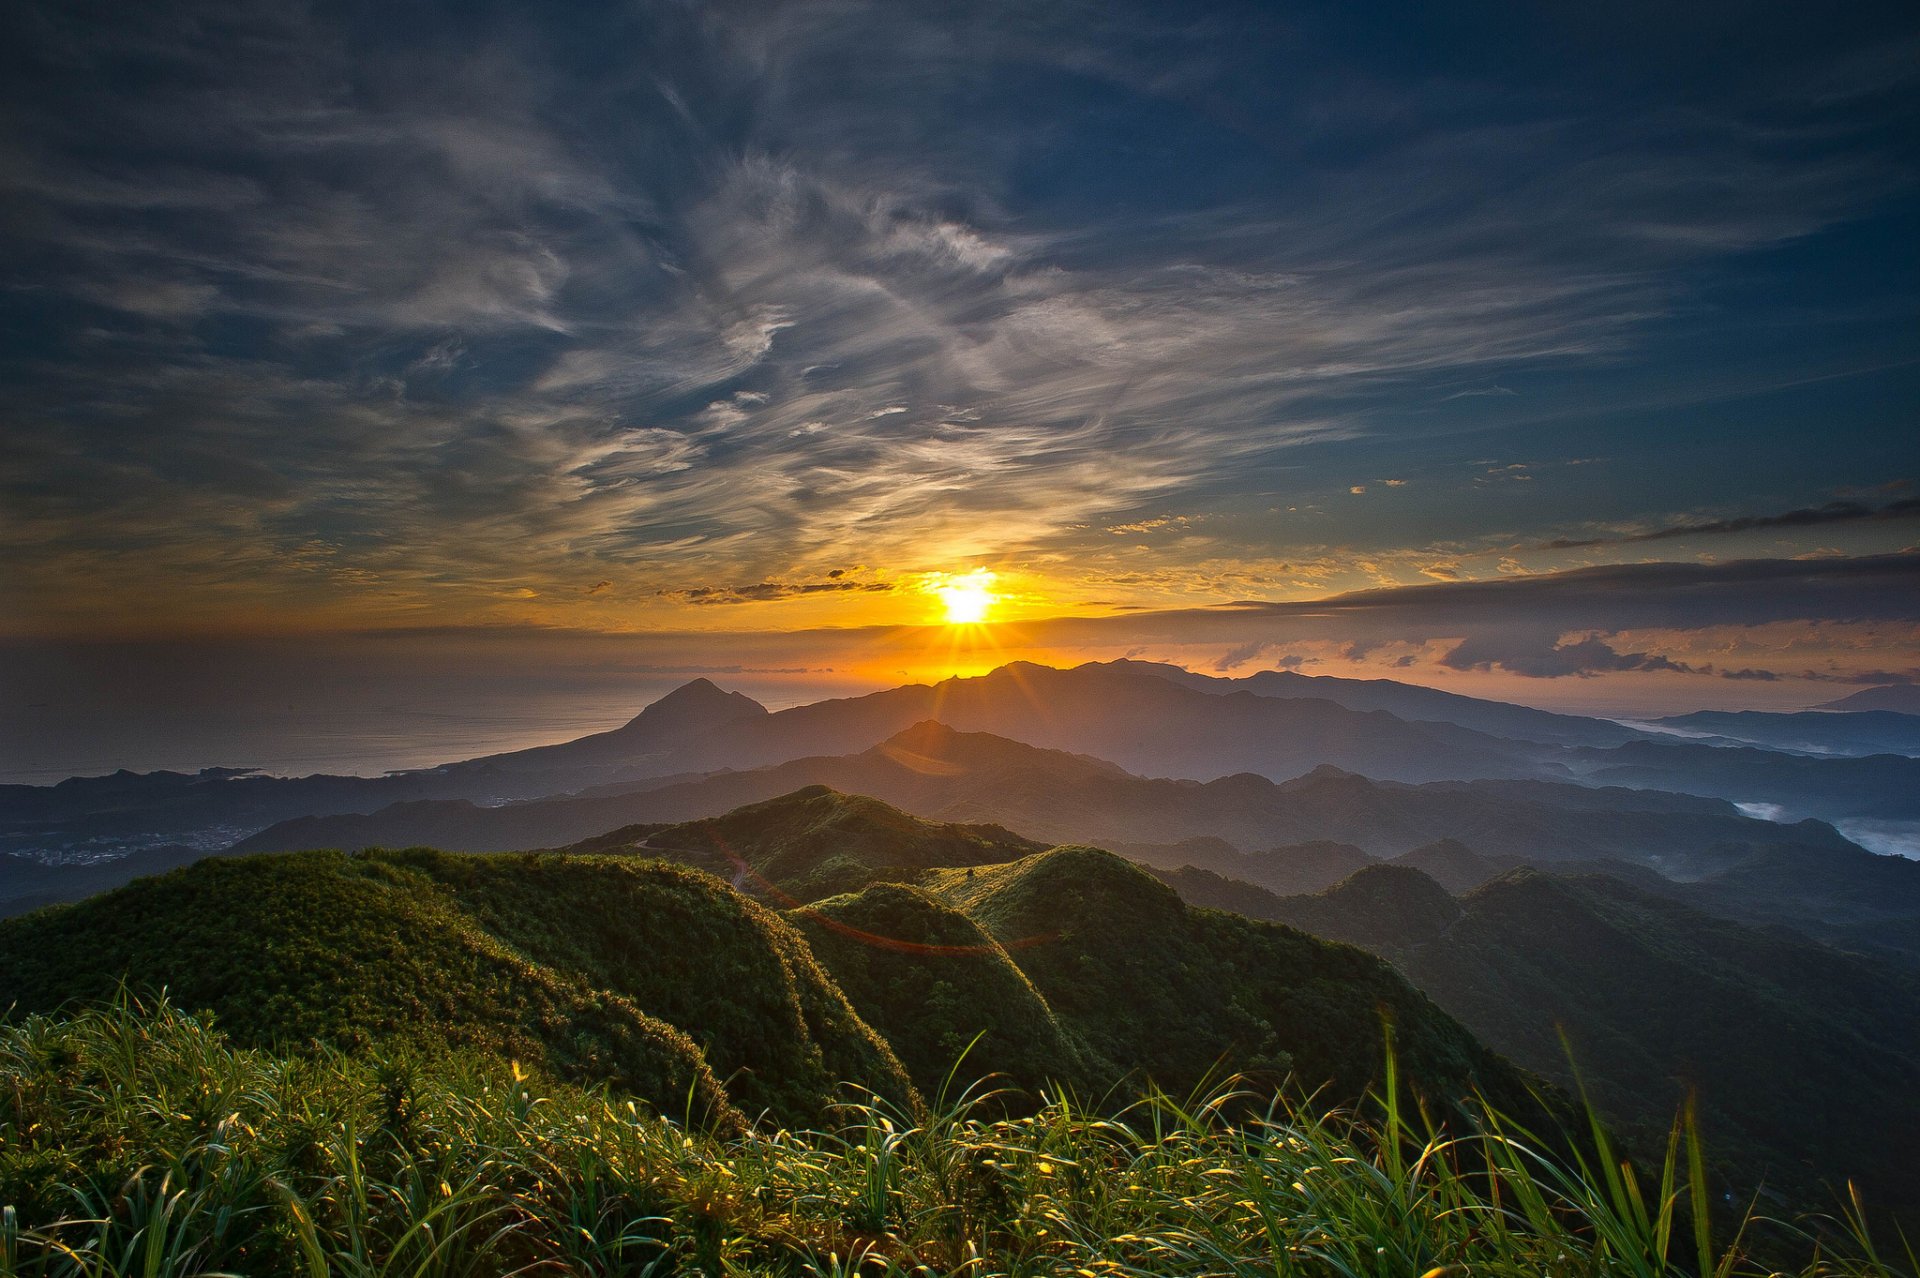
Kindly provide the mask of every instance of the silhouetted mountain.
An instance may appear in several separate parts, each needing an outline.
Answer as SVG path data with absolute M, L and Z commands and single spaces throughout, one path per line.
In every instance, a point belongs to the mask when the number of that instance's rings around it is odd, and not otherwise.
M 635 793 L 531 802 L 486 809 L 462 803 L 407 804 L 369 817 L 320 818 L 287 823 L 241 843 L 238 852 L 431 843 L 460 851 L 488 851 L 569 844 L 625 826 L 689 821 L 815 785 L 877 798 L 925 818 L 995 824 L 1046 843 L 1142 844 L 1212 836 L 1246 848 L 1335 841 L 1377 856 L 1397 856 L 1442 838 L 1459 839 L 1483 856 L 1512 863 L 1627 861 L 1678 879 L 1698 879 L 1739 865 L 1763 848 L 1804 847 L 1809 858 L 1839 852 L 1838 865 L 1867 854 L 1817 821 L 1790 826 L 1741 816 L 1726 802 L 1656 792 L 1537 782 L 1447 782 L 1416 785 L 1382 782 L 1327 768 L 1282 784 L 1246 774 L 1204 783 L 1139 778 L 1099 761 L 926 722 L 855 756 L 808 759 Z M 1275 856 L 1268 871 L 1236 864 L 1258 876 L 1287 869 L 1285 856 Z
M 1397 779 L 1534 775 L 1539 769 L 1526 747 L 1445 724 L 1412 725 L 1383 712 L 1360 713 L 1323 700 L 1262 698 L 1246 693 L 1215 695 L 1172 683 L 1151 667 L 1089 664 L 1066 670 L 1017 661 L 980 677 L 948 679 L 932 686 L 913 685 L 863 697 L 798 707 L 705 735 L 682 746 L 678 766 L 742 767 L 819 754 L 859 751 L 917 722 L 934 720 L 961 731 L 992 733 L 1038 746 L 1094 755 L 1148 775 L 1207 779 L 1244 770 L 1284 779 L 1326 762 Z
M 1704 711 L 1654 720 L 1653 724 L 1691 734 L 1701 734 L 1722 741 L 1804 753 L 1862 756 L 1883 753 L 1920 755 L 1920 714 L 1905 714 L 1888 711 L 1771 713 L 1758 711 L 1725 712 Z
M 1207 780 L 1250 774 L 1278 781 L 1325 765 L 1393 781 L 1515 779 L 1682 790 L 1747 803 L 1766 803 L 1791 816 L 1898 820 L 1920 811 L 1920 759 L 1816 758 L 1675 741 L 1633 740 L 1614 746 L 1570 746 L 1560 741 L 1618 739 L 1615 726 L 1377 680 L 1313 682 L 1272 672 L 1233 682 L 1143 663 L 1117 662 L 1062 670 L 1020 662 L 980 675 L 770 712 L 752 700 L 699 679 L 666 696 L 619 729 L 573 741 L 380 778 L 320 777 L 284 779 L 217 770 L 77 779 L 49 787 L 0 786 L 0 852 L 32 850 L 64 860 L 173 844 L 212 850 L 289 819 L 371 813 L 402 803 L 448 803 L 454 808 L 416 810 L 420 838 L 439 840 L 468 827 L 458 803 L 484 808 L 566 795 L 588 800 L 659 789 L 708 774 L 859 753 L 921 721 L 1113 761 L 1138 774 Z M 1317 688 L 1362 705 L 1392 704 L 1411 714 L 1438 714 L 1527 736 L 1510 740 L 1448 720 L 1410 721 L 1381 709 L 1361 710 L 1299 693 Z M 1114 832 L 1116 841 L 1151 844 L 1190 836 L 1146 829 Z M 568 827 L 564 842 L 591 832 L 590 827 Z
M 758 702 L 739 692 L 726 692 L 706 678 L 697 678 L 669 692 L 620 728 L 562 743 L 483 757 L 447 766 L 446 771 L 457 774 L 475 770 L 574 774 L 603 771 L 631 775 L 652 775 L 689 770 L 675 764 L 671 755 L 691 740 L 761 722 L 770 713 Z M 576 789 L 590 783 L 586 776 L 573 775 Z
M 1564 745 L 1611 746 L 1642 738 L 1645 733 L 1609 720 L 1556 713 L 1513 704 L 1450 693 L 1443 690 L 1386 679 L 1363 680 L 1330 676 L 1311 676 L 1288 671 L 1264 671 L 1238 678 L 1208 677 L 1177 666 L 1133 661 L 1114 661 L 1106 665 L 1144 671 L 1205 692 L 1249 691 L 1262 696 L 1285 699 L 1323 699 L 1360 712 L 1384 711 L 1409 722 L 1441 722 L 1512 740 Z
M 1869 687 L 1833 701 L 1822 703 L 1812 708 L 1816 710 L 1839 711 L 1889 711 L 1907 714 L 1920 714 L 1920 684 L 1897 684 Z

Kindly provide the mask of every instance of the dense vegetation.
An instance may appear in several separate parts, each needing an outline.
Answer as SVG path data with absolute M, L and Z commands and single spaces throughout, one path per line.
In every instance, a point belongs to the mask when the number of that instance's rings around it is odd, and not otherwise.
M 1101 1091 L 1151 1078 L 1177 1092 L 1236 1070 L 1275 1083 L 1288 1076 L 1351 1100 L 1375 1077 L 1384 1011 L 1396 1023 L 1408 1064 L 1446 1105 L 1478 1086 L 1508 1105 L 1530 1103 L 1525 1080 L 1375 957 L 1265 923 L 1192 911 L 1137 866 L 1093 848 L 1050 849 L 997 865 L 973 862 L 1033 846 L 997 832 L 923 822 L 873 802 L 812 790 L 738 812 L 719 826 L 747 887 L 787 903 L 824 884 L 914 879 L 919 891 L 884 882 L 781 915 L 708 873 L 656 861 L 709 832 L 708 824 L 658 831 L 634 855 L 318 852 L 210 860 L 79 903 L 0 922 L 0 964 L 19 1012 L 52 1012 L 68 1000 L 107 997 L 123 978 L 170 989 L 185 1008 L 212 1010 L 243 1046 L 321 1043 L 346 1049 L 387 1040 L 509 1054 L 569 1081 L 606 1081 L 669 1112 L 682 1112 L 691 1087 L 702 1104 L 801 1125 L 820 1121 L 840 1082 L 854 1083 L 906 1108 L 938 1080 L 958 1049 L 985 1029 L 982 1063 L 1032 1088 L 1057 1080 Z M 891 962 L 900 943 L 923 946 L 915 966 Z M 912 1069 L 882 1035 L 898 1035 Z
M 509 1062 L 470 1053 L 421 1061 L 389 1053 L 283 1057 L 235 1049 L 203 1019 L 125 1000 L 58 1019 L 31 1017 L 0 1030 L 0 1269 L 21 1276 L 260 1274 L 351 1275 L 651 1274 L 764 1275 L 1406 1275 L 1752 1275 L 1781 1272 L 1752 1258 L 1756 1247 L 1795 1253 L 1792 1271 L 1807 1278 L 1912 1274 L 1912 1254 L 1880 1259 L 1854 1219 L 1785 1227 L 1750 1218 L 1718 1236 L 1707 1227 L 1695 1141 L 1678 1129 L 1660 1175 L 1639 1177 L 1602 1154 L 1591 1163 L 1556 1163 L 1529 1136 L 1489 1114 L 1479 1131 L 1443 1136 L 1410 1119 L 1389 1072 L 1363 1116 L 1299 1105 L 1229 1122 L 1225 1092 L 1182 1104 L 1152 1094 L 1117 1114 L 1097 1114 L 1058 1096 L 1022 1119 L 999 1118 L 964 1094 L 914 1116 L 881 1103 L 849 1104 L 827 1130 L 717 1133 L 651 1115 L 608 1090 L 555 1086 Z
M 111 995 L 124 979 L 212 1013 L 237 1045 L 296 1062 L 371 1051 L 413 1060 L 508 1059 L 561 1084 L 605 1087 L 653 1112 L 736 1138 L 759 1125 L 830 1128 L 849 1084 L 910 1124 L 922 1120 L 964 1052 L 968 1075 L 995 1073 L 1009 1088 L 974 1113 L 981 1121 L 1038 1112 L 1063 1089 L 1122 1108 L 1161 1087 L 1183 1095 L 1238 1076 L 1251 1096 L 1301 1087 L 1323 1106 L 1350 1105 L 1377 1084 L 1389 1024 L 1421 1111 L 1461 1132 L 1482 1100 L 1542 1132 L 1570 1122 L 1566 1101 L 1482 1044 L 1571 1084 L 1555 1022 L 1571 1030 L 1601 1107 L 1654 1156 L 1686 1081 L 1700 1081 L 1717 1204 L 1767 1184 L 1775 1212 L 1826 1202 L 1842 1175 L 1860 1174 L 1874 1206 L 1909 1211 L 1903 1153 L 1917 1142 L 1907 1084 L 1920 1002 L 1910 979 L 1799 938 L 1710 919 L 1619 885 L 1523 875 L 1500 878 L 1459 901 L 1408 865 L 1373 865 L 1322 896 L 1288 898 L 1196 870 L 1166 875 L 1193 900 L 1293 922 L 1304 930 L 1190 905 L 1141 867 L 1091 847 L 1042 848 L 994 827 L 946 825 L 815 787 L 699 823 L 630 829 L 574 852 L 459 856 L 421 849 L 214 859 L 82 903 L 0 923 L 0 963 L 15 1018 Z
M 1662 1129 L 1673 1108 L 1697 1087 L 1701 1118 L 1734 1186 L 1744 1192 L 1763 1185 L 1793 1201 L 1816 1200 L 1846 1177 L 1859 1178 L 1879 1204 L 1909 1223 L 1920 1219 L 1920 1178 L 1910 1153 L 1920 1141 L 1920 1111 L 1913 1103 L 1913 1061 L 1920 1057 L 1920 984 L 1904 967 L 1837 950 L 1781 928 L 1758 928 L 1716 918 L 1609 877 L 1509 871 L 1457 898 L 1411 865 L 1373 865 L 1321 894 L 1284 897 L 1192 868 L 1163 875 L 1190 901 L 1284 921 L 1320 936 L 1349 941 L 1383 956 L 1488 1044 L 1520 1063 L 1571 1085 L 1568 1048 L 1585 1069 L 1594 1099 L 1614 1121 L 1644 1134 Z

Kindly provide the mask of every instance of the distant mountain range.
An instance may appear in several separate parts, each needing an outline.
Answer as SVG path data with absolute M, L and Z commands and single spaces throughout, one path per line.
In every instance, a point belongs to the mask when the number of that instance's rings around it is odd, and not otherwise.
M 1745 744 L 1801 753 L 1861 755 L 1887 753 L 1911 756 L 1920 755 L 1920 715 L 1887 711 L 1860 711 L 1849 713 L 1813 711 L 1786 714 L 1755 711 L 1730 712 L 1706 711 L 1652 720 L 1651 725 L 1723 744 Z
M 1920 685 L 1911 683 L 1869 687 L 1844 697 L 1815 706 L 1815 710 L 1850 712 L 1865 711 L 1890 711 L 1911 714 L 1920 714 Z
M 1920 821 L 1920 759 L 1815 757 L 1769 749 L 1726 748 L 1389 681 L 1362 681 L 1269 672 L 1229 681 L 1150 663 L 1121 661 L 1062 670 L 1018 662 L 977 678 L 957 678 L 772 712 L 745 696 L 697 679 L 649 706 L 622 728 L 567 742 L 379 778 L 272 778 L 233 770 L 78 778 L 50 787 L 0 786 L 0 849 L 56 860 L 87 860 L 170 844 L 214 851 L 292 818 L 371 813 L 398 804 L 459 801 L 486 807 L 563 795 L 594 797 L 804 759 L 856 755 L 925 720 L 1105 760 L 1137 775 L 1209 781 L 1248 774 L 1283 782 L 1326 766 L 1386 781 L 1548 780 L 1681 791 L 1765 806 L 1789 818 Z M 1861 732 L 1891 732 L 1878 718 Z M 1253 838 L 1271 843 L 1288 837 L 1275 831 Z M 1154 841 L 1157 835 L 1136 832 L 1125 841 Z

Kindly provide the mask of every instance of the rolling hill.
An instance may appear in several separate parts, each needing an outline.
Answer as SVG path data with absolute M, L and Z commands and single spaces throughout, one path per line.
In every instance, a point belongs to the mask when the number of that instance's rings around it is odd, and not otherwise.
M 1491 1046 L 1535 1071 L 1573 1085 L 1561 1036 L 1564 1031 L 1594 1097 L 1608 1114 L 1651 1139 L 1691 1088 L 1697 1090 L 1708 1136 L 1722 1161 L 1743 1168 L 1744 1184 L 1769 1183 L 1800 1202 L 1819 1199 L 1844 1176 L 1858 1176 L 1876 1202 L 1908 1217 L 1920 1208 L 1920 1182 L 1906 1153 L 1920 1137 L 1920 1115 L 1911 1100 L 1911 1062 L 1920 1052 L 1920 977 L 1899 967 L 1830 948 L 1791 931 L 1732 923 L 1608 877 L 1512 870 L 1457 898 L 1411 865 L 1371 866 L 1324 893 L 1286 898 L 1198 871 L 1169 874 L 1168 879 L 1188 900 L 1291 924 L 1318 936 L 1350 942 L 1384 957 Z
M 442 1044 L 516 1056 L 564 1077 L 608 1081 L 673 1112 L 692 1085 L 716 1116 L 768 1111 L 786 1121 L 819 1120 L 844 1081 L 908 1102 L 984 1030 L 981 1063 L 1034 1088 L 1052 1079 L 1098 1090 L 1147 1075 L 1180 1092 L 1226 1068 L 1360 1094 L 1382 1061 L 1381 1008 L 1392 1012 L 1406 1066 L 1443 1100 L 1479 1084 L 1511 1106 L 1531 1105 L 1526 1080 L 1369 955 L 1268 924 L 1194 911 L 1131 862 L 1090 848 L 1042 849 L 997 830 L 926 823 L 872 801 L 812 789 L 709 821 L 639 831 L 628 852 L 460 856 L 426 850 L 214 858 L 83 901 L 0 922 L 0 969 L 10 973 L 17 1014 L 110 994 L 121 980 L 167 988 L 184 1007 L 209 1007 L 243 1044 Z M 663 856 L 710 861 L 716 831 L 750 894 Z M 752 897 L 778 904 L 837 889 L 780 917 Z M 880 1025 L 901 1039 L 899 1054 L 875 1031 Z

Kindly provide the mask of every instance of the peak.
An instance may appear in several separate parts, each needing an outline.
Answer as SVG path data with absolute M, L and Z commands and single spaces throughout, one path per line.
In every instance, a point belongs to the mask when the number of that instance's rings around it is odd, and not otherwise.
M 873 749 L 901 761 L 903 755 L 941 758 L 966 750 L 976 757 L 983 752 L 1005 752 L 1026 753 L 1035 752 L 1037 748 L 987 732 L 964 732 L 938 720 L 927 719 L 900 730 Z
M 735 698 L 746 700 L 742 694 L 728 693 L 706 678 L 702 677 L 690 681 L 676 688 L 654 703 L 655 706 L 695 701 L 712 701 Z
M 1331 764 L 1323 763 L 1306 773 L 1282 783 L 1280 787 L 1284 790 L 1305 788 L 1311 786 L 1338 783 L 1349 786 L 1370 785 L 1369 779 L 1358 773 L 1348 771 Z
M 628 726 L 665 724 L 681 729 L 711 726 L 762 716 L 768 713 L 763 705 L 741 693 L 725 691 L 706 678 L 697 678 L 678 687 L 646 707 Z

